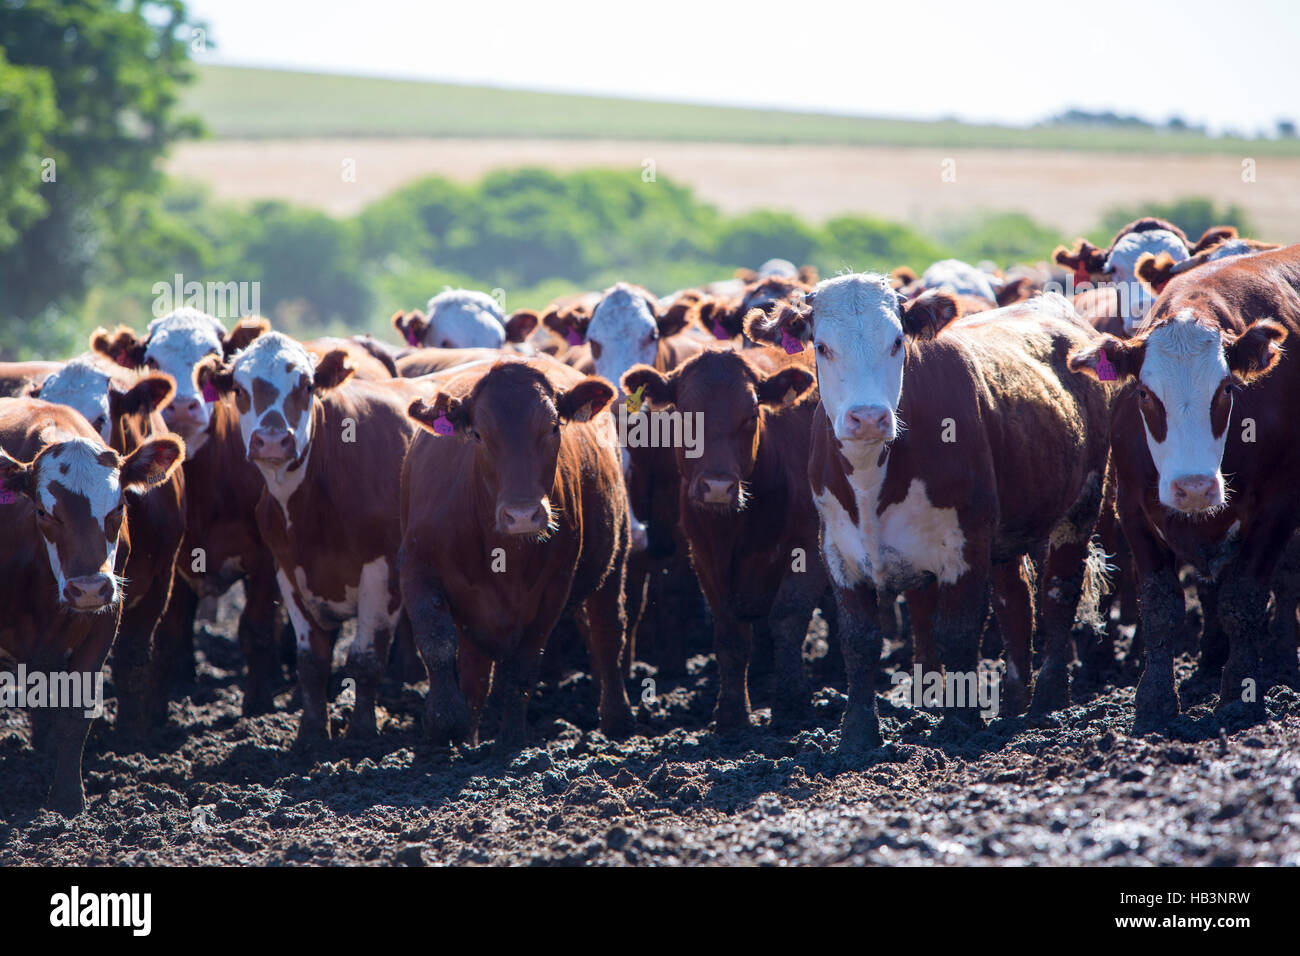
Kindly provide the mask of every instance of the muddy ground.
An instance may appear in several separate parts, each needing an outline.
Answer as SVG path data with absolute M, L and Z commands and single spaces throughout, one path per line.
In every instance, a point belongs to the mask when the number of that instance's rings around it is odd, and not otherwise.
M 377 742 L 334 741 L 311 755 L 290 751 L 297 720 L 288 683 L 277 697 L 277 713 L 253 719 L 240 718 L 240 656 L 232 640 L 238 595 L 227 598 L 200 634 L 198 679 L 172 699 L 170 725 L 140 751 L 116 752 L 109 723 L 97 721 L 86 754 L 87 811 L 72 821 L 41 809 L 50 767 L 28 747 L 26 715 L 0 710 L 0 864 L 374 864 L 379 865 L 524 864 L 1300 864 L 1300 695 L 1284 687 L 1268 693 L 1269 723 L 1248 728 L 1211 716 L 1212 697 L 1185 695 L 1183 715 L 1167 736 L 1130 737 L 1134 668 L 1121 666 L 1104 686 L 1076 690 L 1076 705 L 1037 726 L 1022 718 L 999 718 L 974 737 L 952 737 L 934 713 L 913 708 L 882 678 L 883 750 L 849 763 L 833 754 L 844 697 L 826 657 L 814 662 L 815 714 L 803 726 L 777 732 L 769 726 L 762 675 L 753 680 L 756 715 L 751 731 L 722 739 L 707 728 L 717 675 L 711 656 L 697 654 L 681 681 L 657 680 L 655 700 L 638 704 L 639 734 L 625 742 L 612 742 L 596 731 L 592 680 L 578 669 L 539 691 L 530 710 L 531 748 L 501 755 L 490 744 L 455 751 L 426 745 L 420 731 L 422 685 L 387 683 Z M 824 650 L 825 625 L 815 618 L 809 640 L 810 657 Z M 635 704 L 651 669 L 638 663 L 630 692 Z M 345 726 L 351 706 L 340 702 L 332 708 L 336 735 Z M 1179 678 L 1192 674 L 1192 658 L 1179 659 Z M 484 730 L 490 736 L 494 707 L 490 700 Z

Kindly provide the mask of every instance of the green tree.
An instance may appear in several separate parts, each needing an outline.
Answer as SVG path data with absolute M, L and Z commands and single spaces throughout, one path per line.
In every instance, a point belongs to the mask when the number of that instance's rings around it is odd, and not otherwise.
M 0 192 L 0 253 L 12 246 L 26 228 L 46 213 L 49 207 L 41 194 L 42 163 L 51 152 L 48 140 L 57 122 L 53 85 L 47 72 L 12 66 L 0 48 L 0 182 L 5 186 Z

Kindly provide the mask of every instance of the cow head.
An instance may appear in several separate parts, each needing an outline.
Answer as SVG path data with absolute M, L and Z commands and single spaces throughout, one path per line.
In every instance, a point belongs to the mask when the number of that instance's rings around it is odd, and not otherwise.
M 223 364 L 206 370 L 216 391 L 233 396 L 246 454 L 275 488 L 283 484 L 289 471 L 299 471 L 306 461 L 315 430 L 315 403 L 318 396 L 344 384 L 355 373 L 345 349 L 333 349 L 317 360 L 303 345 L 283 333 L 271 332 L 254 339 L 249 346 Z
M 897 410 L 901 396 L 908 339 L 930 338 L 960 314 L 957 302 L 949 293 L 934 289 L 905 304 L 887 277 L 873 274 L 851 274 L 820 282 L 800 307 L 786 306 L 774 317 L 755 310 L 746 318 L 746 334 L 756 341 L 782 345 L 791 353 L 810 345 L 814 346 L 821 401 L 837 439 L 843 443 L 876 443 L 893 441 L 899 430 Z
M 428 399 L 418 399 L 409 406 L 408 415 L 420 426 L 445 441 L 472 443 L 481 465 L 478 471 L 495 503 L 494 524 L 498 533 L 544 539 L 557 527 L 550 497 L 554 485 L 563 429 L 571 422 L 587 422 L 605 410 L 616 395 L 610 383 L 591 375 L 566 388 L 557 388 L 543 372 L 524 362 L 510 361 L 496 364 L 476 382 L 469 394 L 459 398 L 440 388 Z
M 67 406 L 80 413 L 100 435 L 106 444 L 112 444 L 114 422 L 127 415 L 136 414 L 148 415 L 167 406 L 175 392 L 175 382 L 168 374 L 147 373 L 126 389 L 117 379 L 92 361 L 77 358 L 45 379 L 34 396 L 46 401 Z
M 687 324 L 691 303 L 680 301 L 662 313 L 655 297 L 643 288 L 619 282 L 604 293 L 585 325 L 583 334 L 591 349 L 592 358 L 598 375 L 610 382 L 619 382 L 626 371 L 636 364 L 655 364 L 660 339 L 681 331 Z M 566 334 L 577 326 L 571 321 L 568 328 L 560 333 Z
M 531 324 L 517 313 L 508 322 L 497 300 L 486 293 L 463 289 L 447 289 L 428 300 L 426 313 L 416 310 L 408 314 L 398 312 L 392 317 L 393 325 L 407 344 L 416 347 L 465 348 L 501 348 L 507 341 L 522 342 L 536 325 L 536 317 L 533 313 Z
M 710 350 L 694 356 L 669 373 L 661 373 L 646 364 L 633 367 L 623 378 L 622 389 L 630 394 L 643 387 L 643 396 L 657 407 L 673 406 L 681 414 L 695 416 L 703 425 L 699 458 L 686 457 L 684 447 L 676 450 L 682 486 L 692 507 L 728 512 L 742 511 L 747 501 L 746 483 L 753 471 L 758 455 L 763 409 L 778 406 L 812 388 L 815 378 L 809 370 L 792 365 L 769 373 L 760 370 L 734 350 Z
M 215 394 L 200 377 L 199 368 L 211 356 L 230 356 L 270 326 L 264 318 L 246 317 L 229 334 L 218 319 L 192 308 L 182 308 L 151 322 L 144 338 L 139 340 L 131 329 L 123 326 L 111 333 L 101 327 L 91 335 L 91 349 L 128 368 L 144 368 L 169 374 L 175 382 L 175 395 L 162 411 L 164 421 L 169 429 L 184 438 L 191 457 L 206 443 Z
M 141 492 L 167 479 L 184 457 L 184 446 L 178 438 L 168 435 L 148 439 L 125 459 L 95 440 L 84 437 L 69 437 L 59 434 L 28 463 L 21 463 L 0 450 L 0 487 L 29 499 L 36 509 L 36 525 L 44 544 L 61 605 L 75 612 L 102 612 L 114 608 L 122 598 L 121 582 L 113 571 L 125 516 L 126 492 Z
M 1226 495 L 1221 466 L 1234 392 L 1268 373 L 1277 364 L 1287 329 L 1271 319 L 1254 320 L 1239 336 L 1226 333 L 1215 323 L 1202 321 L 1189 309 L 1167 318 L 1158 319 L 1135 338 L 1123 341 L 1108 335 L 1070 356 L 1071 369 L 1105 380 L 1133 382 L 1151 456 L 1159 476 L 1158 499 L 1168 508 L 1190 514 L 1213 512 L 1224 504 Z

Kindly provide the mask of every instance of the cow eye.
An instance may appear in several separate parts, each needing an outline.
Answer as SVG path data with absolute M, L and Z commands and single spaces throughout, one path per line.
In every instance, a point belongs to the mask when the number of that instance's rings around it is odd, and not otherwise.
M 558 435 L 560 431 L 560 424 L 558 421 L 553 424 L 552 433 L 554 435 Z
M 593 359 L 599 359 L 602 352 L 602 348 L 600 344 L 593 340 L 589 340 L 590 348 Z
M 818 354 L 829 359 L 830 355 L 829 350 L 824 343 L 818 342 L 816 345 L 816 350 Z
M 482 438 L 480 434 L 476 430 L 472 430 L 471 434 L 475 441 L 482 443 Z
M 443 339 L 440 344 L 440 348 L 452 348 L 452 343 L 448 339 Z
M 903 344 L 903 338 L 900 334 L 895 340 L 892 347 L 891 355 L 897 355 Z
M 159 366 L 157 362 L 154 358 L 150 357 L 145 359 L 145 363 L 146 367 L 153 370 L 157 370 Z

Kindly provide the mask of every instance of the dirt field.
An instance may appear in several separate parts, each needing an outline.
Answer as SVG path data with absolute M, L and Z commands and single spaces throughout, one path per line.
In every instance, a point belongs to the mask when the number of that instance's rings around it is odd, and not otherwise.
M 241 201 L 273 197 L 346 215 L 411 180 L 433 173 L 468 182 L 493 169 L 531 164 L 562 170 L 596 166 L 625 168 L 639 178 L 644 160 L 653 160 L 657 174 L 692 186 L 701 197 L 730 213 L 756 208 L 785 209 L 818 221 L 843 213 L 867 214 L 931 229 L 980 211 L 1022 211 L 1070 236 L 1093 227 L 1108 208 L 1200 195 L 1244 207 L 1260 238 L 1281 241 L 1300 233 L 1300 157 L 1259 157 L 1253 182 L 1243 182 L 1242 156 L 1218 155 L 1103 153 L 981 149 L 966 150 L 631 141 L 448 139 L 356 139 L 222 140 L 181 145 L 166 166 L 168 174 L 210 183 L 218 197 Z M 955 182 L 941 180 L 942 163 L 955 160 Z M 355 181 L 343 181 L 344 161 L 355 162 Z
M 275 714 L 250 720 L 239 718 L 239 655 L 231 639 L 238 603 L 228 598 L 201 637 L 198 682 L 172 704 L 172 724 L 142 752 L 114 752 L 106 723 L 97 721 L 86 756 L 87 811 L 71 822 L 39 808 L 49 767 L 26 746 L 26 718 L 0 711 L 0 864 L 761 864 L 1300 864 L 1300 695 L 1282 687 L 1268 694 L 1269 723 L 1251 728 L 1214 722 L 1204 696 L 1184 689 L 1185 714 L 1167 737 L 1131 738 L 1133 668 L 1121 665 L 1104 686 L 1083 690 L 1076 705 L 1036 727 L 1023 719 L 998 719 L 975 737 L 950 737 L 934 713 L 914 710 L 893 691 L 881 705 L 886 746 L 865 759 L 847 763 L 833 754 L 843 697 L 824 656 L 824 624 L 815 618 L 807 643 L 820 684 L 814 719 L 790 731 L 774 731 L 760 711 L 750 732 L 723 740 L 705 728 L 717 684 L 712 657 L 696 655 L 685 680 L 660 682 L 654 702 L 639 706 L 639 734 L 623 744 L 609 741 L 596 730 L 592 680 L 578 669 L 540 691 L 530 711 L 532 748 L 508 756 L 489 745 L 457 753 L 426 746 L 419 731 L 421 686 L 390 684 L 378 742 L 335 741 L 310 756 L 288 751 L 297 724 L 286 685 Z M 766 702 L 764 677 L 753 678 L 757 708 Z M 334 707 L 336 731 L 349 714 L 345 703 Z M 1180 678 L 1191 673 L 1191 657 L 1179 659 Z M 489 701 L 484 737 L 491 735 L 493 703 Z M 691 636 L 699 650 L 707 641 L 702 631 Z M 633 687 L 650 672 L 639 664 Z

